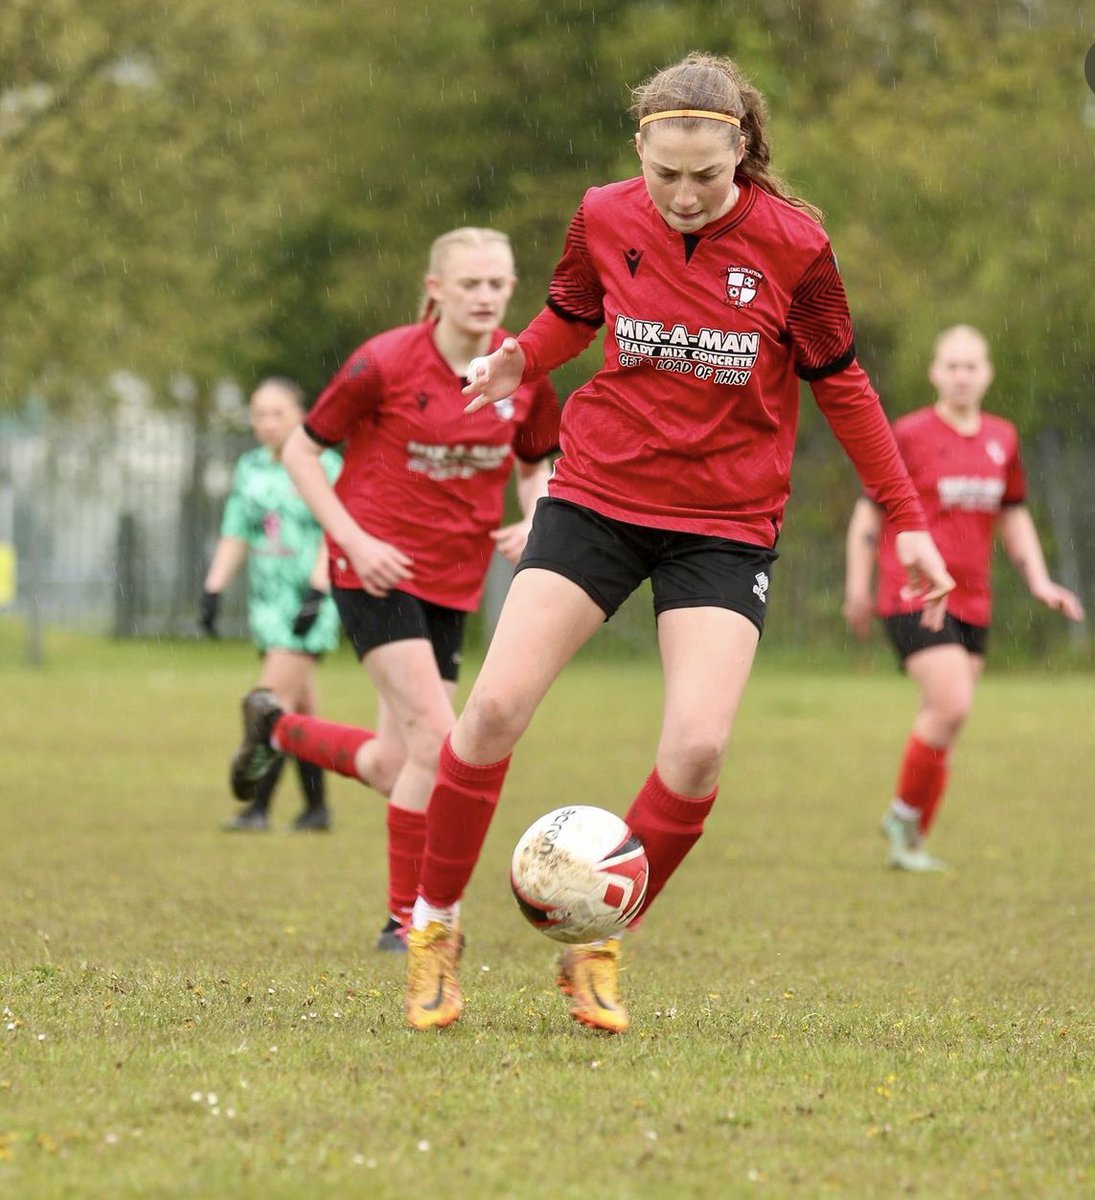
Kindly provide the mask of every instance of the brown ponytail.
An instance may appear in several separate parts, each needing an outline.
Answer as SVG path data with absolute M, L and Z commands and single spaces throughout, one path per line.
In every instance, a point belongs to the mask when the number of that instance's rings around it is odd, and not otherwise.
M 744 139 L 746 148 L 738 173 L 760 188 L 807 212 L 820 223 L 822 215 L 818 208 L 795 195 L 771 168 L 771 154 L 767 132 L 767 106 L 762 93 L 753 86 L 734 61 L 694 51 L 680 62 L 662 70 L 633 90 L 633 101 L 629 112 L 638 121 L 654 113 L 682 110 L 699 110 L 734 117 L 740 121 L 740 133 L 734 126 L 725 126 L 732 145 L 736 147 L 739 139 Z M 682 116 L 667 119 L 684 128 L 697 128 L 704 117 Z

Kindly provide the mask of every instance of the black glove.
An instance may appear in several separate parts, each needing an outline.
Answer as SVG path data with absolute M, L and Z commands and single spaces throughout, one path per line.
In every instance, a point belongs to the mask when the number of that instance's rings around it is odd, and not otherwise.
M 202 594 L 198 622 L 200 627 L 208 637 L 215 638 L 219 636 L 216 625 L 220 599 L 220 594 L 205 590 Z
M 319 615 L 321 604 L 326 597 L 326 593 L 310 586 L 305 594 L 299 610 L 292 626 L 292 632 L 295 637 L 304 638 L 314 625 Z

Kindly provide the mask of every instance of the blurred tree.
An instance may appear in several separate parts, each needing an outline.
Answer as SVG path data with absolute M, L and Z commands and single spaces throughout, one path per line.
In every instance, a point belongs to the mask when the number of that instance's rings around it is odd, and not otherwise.
M 861 354 L 894 414 L 927 401 L 924 360 L 937 329 L 958 319 L 980 325 L 992 340 L 1000 377 L 993 397 L 1027 436 L 1058 428 L 1067 443 L 1093 436 L 1093 294 L 1088 280 L 1093 103 L 1082 78 L 1090 31 L 1067 0 L 741 0 L 730 12 L 721 0 L 469 0 L 458 7 L 431 0 L 323 5 L 310 0 L 257 0 L 235 7 L 204 0 L 150 6 L 137 0 L 9 0 L 0 9 L 0 274 L 0 407 L 19 408 L 34 393 L 58 407 L 101 396 L 103 381 L 123 367 L 148 379 L 166 403 L 187 403 L 203 429 L 215 379 L 285 371 L 318 390 L 350 348 L 374 330 L 414 318 L 427 246 L 440 231 L 461 223 L 494 224 L 512 234 L 523 280 L 509 317 L 516 328 L 539 307 L 570 217 L 586 186 L 635 173 L 628 88 L 694 47 L 737 57 L 770 99 L 775 164 L 800 192 L 824 207 L 852 302 Z M 810 561 L 794 603 L 832 610 L 826 595 L 838 583 L 842 520 L 856 484 L 808 402 L 784 554 Z M 589 374 L 596 349 L 558 374 L 564 394 Z M 185 373 L 197 387 L 171 387 Z
M 911 4 L 881 0 L 871 8 L 887 43 L 860 57 L 860 69 L 827 98 L 823 119 L 797 121 L 791 148 L 797 167 L 817 180 L 813 190 L 824 208 L 857 312 L 862 349 L 897 413 L 922 403 L 927 393 L 924 362 L 935 333 L 962 320 L 980 326 L 991 340 L 1008 412 L 1027 433 L 1051 424 L 1078 431 L 1095 429 L 1095 412 L 1088 402 L 1095 383 L 1095 297 L 1088 279 L 1091 248 L 1090 197 L 1095 138 L 1084 118 L 1087 93 L 1081 65 L 1090 39 L 1071 6 L 1051 0 L 1035 3 Z

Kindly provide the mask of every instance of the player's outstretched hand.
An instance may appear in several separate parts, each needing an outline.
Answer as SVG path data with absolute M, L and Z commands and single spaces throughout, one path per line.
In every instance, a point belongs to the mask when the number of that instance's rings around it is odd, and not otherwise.
M 870 635 L 874 607 L 872 597 L 869 593 L 857 594 L 849 593 L 846 597 L 842 609 L 842 614 L 848 626 L 859 639 L 864 640 Z
M 217 621 L 220 598 L 219 593 L 211 592 L 207 590 L 202 593 L 200 604 L 198 623 L 201 630 L 205 636 L 214 639 L 218 638 Z
M 531 527 L 531 520 L 525 520 L 505 526 L 491 532 L 490 536 L 493 540 L 496 548 L 509 563 L 516 564 L 520 557 L 526 545 Z
M 902 531 L 895 536 L 895 548 L 898 559 L 905 571 L 908 583 L 902 590 L 902 599 L 918 599 L 922 606 L 921 623 L 930 630 L 937 631 L 942 628 L 946 612 L 947 597 L 956 585 L 928 531 Z
M 318 618 L 323 600 L 326 598 L 326 593 L 314 587 L 309 587 L 305 593 L 300 607 L 293 623 L 292 632 L 295 637 L 301 638 L 305 637 L 315 624 Z
M 1072 621 L 1079 622 L 1084 619 L 1084 611 L 1082 603 L 1078 597 L 1068 589 L 1050 580 L 1032 589 L 1032 594 L 1039 600 L 1052 610 L 1059 612 Z
M 489 403 L 495 403 L 511 395 L 520 385 L 526 362 L 524 353 L 516 339 L 508 336 L 496 350 L 489 355 L 472 359 L 468 367 L 468 383 L 462 390 L 463 395 L 469 399 L 464 411 L 470 415 Z
M 365 591 L 374 597 L 383 598 L 403 583 L 413 579 L 413 559 L 394 545 L 375 538 L 359 529 L 354 537 L 343 539 L 342 546 Z

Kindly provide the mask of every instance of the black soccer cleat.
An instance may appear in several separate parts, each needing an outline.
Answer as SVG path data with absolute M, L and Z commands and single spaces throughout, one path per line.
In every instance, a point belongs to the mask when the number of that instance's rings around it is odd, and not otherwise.
M 271 690 L 257 687 L 248 693 L 242 700 L 243 740 L 232 759 L 230 777 L 231 792 L 239 801 L 249 801 L 255 797 L 260 782 L 281 754 L 269 744 L 275 726 L 283 711 Z
M 235 817 L 223 822 L 222 829 L 227 832 L 266 832 L 270 828 L 266 811 L 252 806 L 240 811 Z
M 409 928 L 394 917 L 390 917 L 379 933 L 376 943 L 376 950 L 399 953 L 406 953 Z
M 291 832 L 329 832 L 332 827 L 332 821 L 329 809 L 324 806 L 305 809 L 295 818 L 290 827 Z

